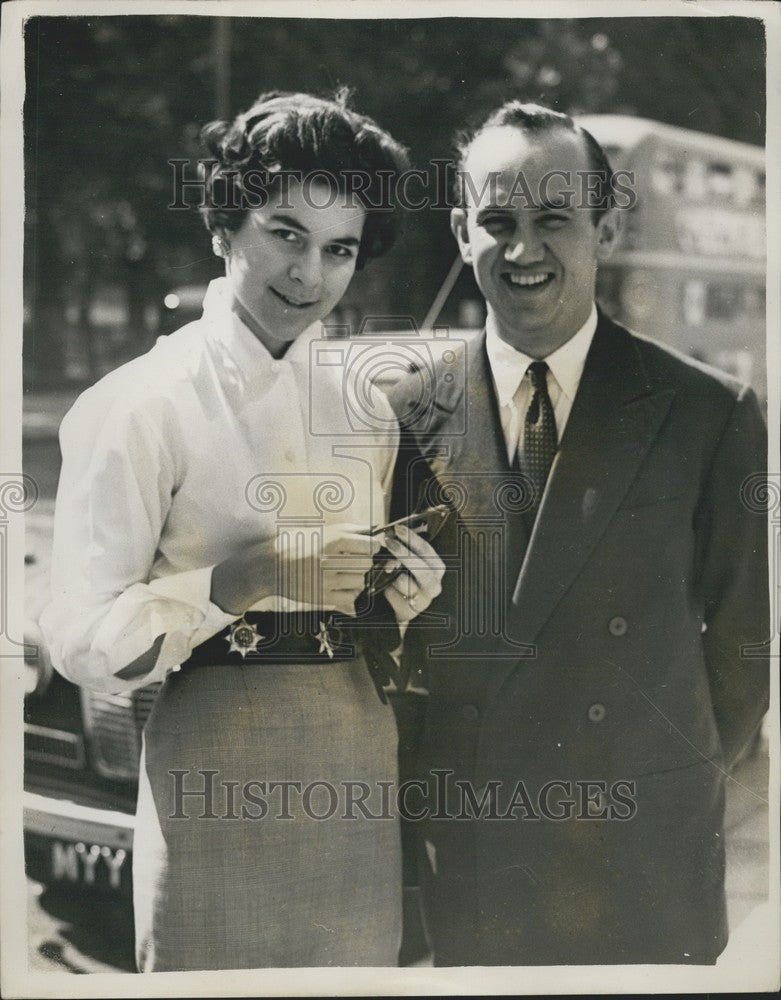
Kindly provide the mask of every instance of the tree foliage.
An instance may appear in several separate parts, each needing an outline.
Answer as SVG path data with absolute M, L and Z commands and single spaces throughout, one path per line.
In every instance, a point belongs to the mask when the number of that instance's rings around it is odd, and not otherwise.
M 218 272 L 197 212 L 171 211 L 172 173 L 168 159 L 199 156 L 198 127 L 220 113 L 234 114 L 267 89 L 309 90 L 326 94 L 345 84 L 353 88 L 356 108 L 371 115 L 408 146 L 418 167 L 449 153 L 454 132 L 512 96 L 542 102 L 565 111 L 635 114 L 760 145 L 764 140 L 764 40 L 761 22 L 747 18 L 590 18 L 577 20 L 473 18 L 350 20 L 158 16 L 34 17 L 26 23 L 25 178 L 26 212 L 25 285 L 30 324 L 27 362 L 38 370 L 62 367 L 58 351 L 66 305 L 88 326 L 89 304 L 97 287 L 141 276 L 142 296 L 153 299 L 171 285 L 202 281 Z M 387 259 L 367 268 L 351 288 L 350 298 L 363 312 L 423 316 L 454 256 L 446 210 L 410 213 L 403 242 Z M 471 277 L 461 276 L 466 294 Z M 230 49 L 224 50 L 226 23 Z

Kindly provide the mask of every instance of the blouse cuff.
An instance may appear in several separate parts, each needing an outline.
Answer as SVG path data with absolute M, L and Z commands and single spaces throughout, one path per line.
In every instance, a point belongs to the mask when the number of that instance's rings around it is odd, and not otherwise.
M 150 581 L 149 588 L 156 597 L 163 598 L 164 602 L 159 607 L 155 631 L 165 636 L 154 672 L 159 678 L 187 660 L 195 647 L 209 639 L 235 621 L 240 616 L 225 612 L 210 600 L 213 567 L 204 567 L 187 571 Z M 169 600 L 178 606 L 187 605 L 190 612 L 187 616 L 189 627 L 177 629 L 167 614 Z
M 238 617 L 224 612 L 210 601 L 212 566 L 181 572 L 143 584 L 134 585 L 124 592 L 101 623 L 93 643 L 93 650 L 108 668 L 107 674 L 116 674 L 150 648 L 160 635 L 164 638 L 154 666 L 145 674 L 128 679 L 127 689 L 164 680 L 168 673 L 186 661 L 195 647 L 223 629 Z

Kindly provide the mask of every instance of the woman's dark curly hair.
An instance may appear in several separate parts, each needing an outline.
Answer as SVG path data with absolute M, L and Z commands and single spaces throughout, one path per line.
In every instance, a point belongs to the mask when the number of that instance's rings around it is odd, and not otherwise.
M 356 266 L 360 269 L 367 259 L 383 255 L 394 245 L 398 228 L 398 213 L 395 199 L 396 179 L 409 165 L 407 150 L 369 118 L 354 112 L 347 105 L 349 93 L 345 87 L 330 100 L 303 93 L 270 92 L 262 94 L 250 108 L 231 122 L 219 120 L 205 126 L 200 136 L 211 158 L 204 163 L 206 198 L 201 210 L 208 231 L 221 236 L 239 229 L 250 208 L 260 206 L 280 172 L 303 179 L 309 177 L 328 181 L 341 191 L 347 191 L 367 210 Z

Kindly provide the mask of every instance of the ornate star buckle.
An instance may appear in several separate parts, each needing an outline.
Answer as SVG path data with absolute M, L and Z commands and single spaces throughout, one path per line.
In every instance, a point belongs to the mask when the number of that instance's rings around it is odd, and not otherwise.
M 229 652 L 238 652 L 244 659 L 248 653 L 257 651 L 258 643 L 266 638 L 259 633 L 255 625 L 249 622 L 242 616 L 239 620 L 231 625 L 229 635 L 225 637 L 229 645 Z
M 320 645 L 318 652 L 327 654 L 329 659 L 333 659 L 334 653 L 334 647 L 341 644 L 343 636 L 343 630 L 334 624 L 332 616 L 328 617 L 327 621 L 319 620 L 319 630 L 314 637 L 319 641 Z

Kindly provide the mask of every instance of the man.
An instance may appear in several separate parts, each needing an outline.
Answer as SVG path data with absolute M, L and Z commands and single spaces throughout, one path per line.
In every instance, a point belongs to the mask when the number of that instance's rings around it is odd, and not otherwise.
M 437 964 L 713 963 L 726 944 L 723 814 L 728 769 L 754 733 L 767 705 L 768 664 L 751 653 L 769 636 L 765 520 L 740 502 L 745 478 L 766 468 L 765 430 L 755 395 L 726 376 L 627 332 L 595 308 L 595 270 L 617 242 L 619 215 L 612 203 L 609 166 L 598 144 L 567 116 L 513 101 L 495 112 L 462 149 L 463 203 L 452 211 L 452 232 L 487 302 L 486 334 L 466 351 L 463 380 L 451 355 L 433 368 L 429 406 L 423 407 L 419 378 L 407 378 L 390 394 L 407 441 L 395 499 L 399 514 L 425 490 L 428 501 L 448 495 L 460 513 L 439 548 L 450 568 L 443 592 L 405 636 L 406 665 L 421 675 L 430 695 L 415 767 L 427 786 L 425 802 L 407 804 L 421 834 L 424 908 Z

